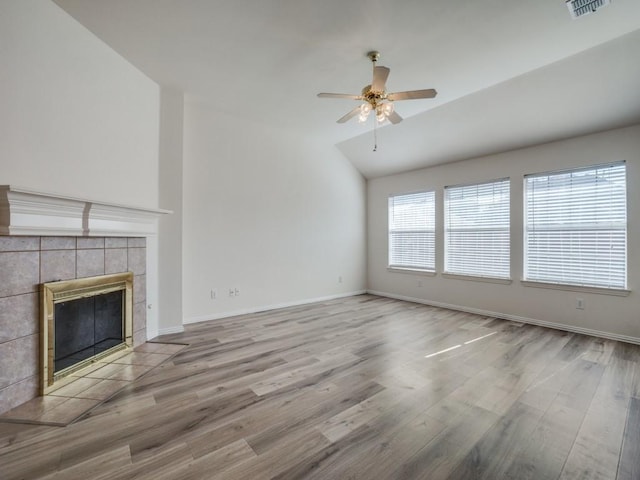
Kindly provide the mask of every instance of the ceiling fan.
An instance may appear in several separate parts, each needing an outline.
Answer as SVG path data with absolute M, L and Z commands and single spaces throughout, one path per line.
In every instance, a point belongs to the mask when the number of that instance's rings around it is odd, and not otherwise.
M 360 95 L 329 93 L 318 93 L 319 98 L 339 98 L 357 100 L 363 102 L 338 120 L 337 123 L 344 123 L 357 115 L 360 123 L 365 123 L 371 112 L 375 112 L 376 122 L 381 124 L 388 120 L 393 124 L 401 122 L 402 118 L 394 109 L 393 102 L 401 100 L 408 100 L 428 98 L 434 98 L 437 94 L 436 89 L 427 89 L 390 93 L 386 92 L 386 81 L 390 72 L 389 68 L 375 65 L 381 55 L 376 51 L 371 51 L 366 54 L 373 64 L 373 78 L 371 84 L 364 87 Z

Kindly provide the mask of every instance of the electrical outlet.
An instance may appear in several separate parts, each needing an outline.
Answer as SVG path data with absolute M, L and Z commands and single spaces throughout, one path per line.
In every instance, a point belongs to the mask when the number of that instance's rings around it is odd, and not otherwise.
M 578 297 L 577 299 L 576 297 L 576 309 L 584 310 L 585 308 L 585 303 L 583 298 Z
M 217 289 L 211 289 L 210 292 L 210 296 L 211 300 L 213 300 L 217 299 L 218 294 Z
M 235 288 L 234 291 L 234 296 L 239 296 L 240 294 L 240 292 L 238 288 Z
M 235 290 L 231 288 L 229 290 L 229 297 L 234 297 L 235 295 Z

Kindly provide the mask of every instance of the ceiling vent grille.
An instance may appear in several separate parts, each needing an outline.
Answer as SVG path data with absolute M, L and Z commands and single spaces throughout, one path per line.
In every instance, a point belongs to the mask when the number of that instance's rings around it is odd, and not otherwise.
M 566 3 L 570 13 L 573 18 L 577 18 L 584 15 L 592 13 L 601 8 L 610 4 L 610 0 L 567 0 Z

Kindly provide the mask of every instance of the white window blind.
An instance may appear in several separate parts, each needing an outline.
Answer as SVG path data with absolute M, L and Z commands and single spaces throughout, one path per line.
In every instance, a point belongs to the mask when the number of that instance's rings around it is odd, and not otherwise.
M 432 191 L 390 196 L 388 205 L 389 213 L 389 267 L 417 269 L 435 271 L 435 193 Z
M 574 285 L 626 289 L 626 233 L 627 229 L 626 196 L 626 170 L 624 162 L 568 171 L 530 175 L 525 177 L 525 280 Z
M 510 278 L 510 182 L 508 178 L 481 184 L 445 187 L 445 273 L 506 279 Z

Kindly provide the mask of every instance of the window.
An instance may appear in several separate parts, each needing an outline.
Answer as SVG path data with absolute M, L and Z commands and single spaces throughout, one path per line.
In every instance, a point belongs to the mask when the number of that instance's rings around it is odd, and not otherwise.
M 432 191 L 418 193 L 390 196 L 388 205 L 389 211 L 389 267 L 435 271 L 435 195 Z
M 568 171 L 530 175 L 525 177 L 525 280 L 574 285 L 620 289 L 626 289 L 626 168 L 623 162 Z
M 472 185 L 445 187 L 445 273 L 504 279 L 510 278 L 510 183 L 508 178 L 495 181 Z

